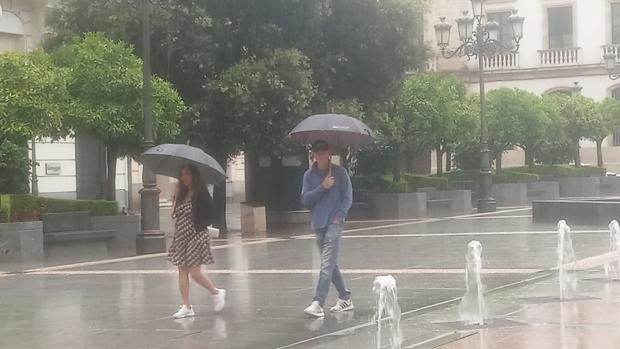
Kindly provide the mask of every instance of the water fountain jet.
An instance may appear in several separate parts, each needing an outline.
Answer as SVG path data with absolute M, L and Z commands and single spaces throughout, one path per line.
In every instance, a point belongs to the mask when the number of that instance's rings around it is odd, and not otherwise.
M 473 240 L 467 246 L 465 279 L 466 285 L 466 292 L 462 299 L 459 307 L 460 319 L 468 325 L 484 325 L 485 309 L 485 304 L 483 294 L 483 288 L 481 280 L 482 258 L 481 259 L 482 246 L 480 242 Z
M 611 281 L 616 280 L 620 280 L 620 225 L 617 220 L 612 220 L 609 225 L 610 233 L 610 248 L 611 260 L 605 264 L 605 271 L 607 279 Z
M 377 348 L 381 348 L 382 317 L 385 316 L 390 322 L 390 349 L 401 349 L 403 339 L 400 326 L 401 314 L 401 310 L 398 302 L 396 280 L 390 275 L 385 276 L 377 276 L 374 281 L 373 286 L 373 292 L 375 296 L 376 304 L 376 309 L 375 320 L 378 326 L 377 339 Z
M 575 266 L 576 260 L 571 237 L 571 230 L 564 220 L 560 220 L 558 223 L 558 242 L 557 253 L 558 261 L 557 266 L 559 273 L 559 282 L 560 300 L 564 300 L 575 296 L 577 285 L 577 280 Z

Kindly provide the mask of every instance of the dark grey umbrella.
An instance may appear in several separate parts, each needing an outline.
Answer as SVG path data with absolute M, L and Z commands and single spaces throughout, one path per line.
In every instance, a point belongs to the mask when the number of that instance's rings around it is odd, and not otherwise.
M 139 160 L 141 163 L 155 173 L 166 176 L 178 178 L 182 166 L 188 164 L 193 164 L 198 168 L 205 183 L 210 184 L 215 184 L 224 180 L 227 178 L 226 173 L 215 159 L 198 148 L 181 144 L 162 144 L 149 149 L 142 154 Z
M 337 147 L 353 145 L 362 145 L 372 143 L 374 137 L 372 131 L 369 127 L 359 120 L 349 116 L 341 114 L 320 114 L 313 115 L 305 119 L 292 130 L 289 134 L 290 137 L 303 144 L 311 144 L 318 140 L 323 140 L 333 147 Z

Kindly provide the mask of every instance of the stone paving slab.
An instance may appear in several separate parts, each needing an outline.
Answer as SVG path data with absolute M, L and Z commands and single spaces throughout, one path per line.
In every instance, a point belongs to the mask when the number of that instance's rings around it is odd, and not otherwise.
M 403 347 L 420 348 L 446 345 L 455 340 L 473 340 L 482 331 L 456 331 L 436 323 L 458 321 L 457 303 L 464 292 L 464 256 L 466 243 L 475 238 L 483 243 L 484 270 L 483 281 L 489 293 L 487 303 L 489 316 L 527 324 L 520 331 L 535 325 L 557 326 L 557 309 L 554 304 L 525 305 L 521 298 L 555 295 L 558 287 L 552 272 L 536 272 L 555 266 L 555 226 L 533 226 L 527 211 L 520 210 L 489 215 L 413 222 L 386 223 L 381 227 L 364 226 L 345 233 L 339 261 L 354 295 L 356 310 L 350 314 L 329 315 L 323 320 L 309 319 L 301 313 L 312 297 L 319 263 L 313 240 L 301 234 L 282 235 L 275 239 L 232 240 L 219 242 L 214 251 L 217 264 L 210 266 L 215 282 L 229 290 L 229 305 L 222 314 L 213 314 L 210 296 L 194 284 L 191 295 L 199 316 L 193 319 L 173 320 L 170 316 L 179 303 L 175 271 L 162 255 L 88 263 L 79 266 L 42 269 L 26 274 L 0 274 L 0 348 L 290 348 L 376 348 L 378 344 L 385 345 L 385 337 L 377 341 L 376 325 L 371 323 L 374 312 L 374 302 L 371 291 L 372 280 L 381 271 L 393 271 L 399 287 L 399 301 L 404 315 L 402 325 L 404 338 Z M 578 260 L 607 253 L 608 234 L 599 227 L 574 227 L 573 241 Z M 607 303 L 620 301 L 620 284 L 580 281 L 578 294 L 601 299 L 596 301 L 573 302 L 580 306 L 600 302 L 603 312 Z M 581 278 L 600 278 L 603 272 L 599 269 L 580 273 Z M 333 288 L 327 304 L 336 301 Z M 503 338 L 502 330 L 496 330 L 494 338 Z M 608 326 L 604 323 L 587 326 Z

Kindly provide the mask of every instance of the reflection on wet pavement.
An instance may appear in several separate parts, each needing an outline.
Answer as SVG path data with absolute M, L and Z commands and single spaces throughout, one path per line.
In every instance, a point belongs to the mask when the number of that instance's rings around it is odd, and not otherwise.
M 320 261 L 307 226 L 273 233 L 267 238 L 246 240 L 237 235 L 217 242 L 213 252 L 217 263 L 210 267 L 216 282 L 229 290 L 228 308 L 219 316 L 212 312 L 211 296 L 195 285 L 191 294 L 198 315 L 194 318 L 172 320 L 171 315 L 180 303 L 175 272 L 163 254 L 137 257 L 111 256 L 94 261 L 86 256 L 77 258 L 68 251 L 67 257 L 36 264 L 0 265 L 0 348 L 376 348 L 376 326 L 372 326 L 373 305 L 372 282 L 377 275 L 392 273 L 397 280 L 402 317 L 403 348 L 620 348 L 620 334 L 615 330 L 620 323 L 620 283 L 606 283 L 597 258 L 588 266 L 597 270 L 579 273 L 580 278 L 594 281 L 580 281 L 578 294 L 599 299 L 559 303 L 529 304 L 523 298 L 557 297 L 557 280 L 550 269 L 555 267 L 556 227 L 532 224 L 529 209 L 512 209 L 490 215 L 473 215 L 444 219 L 434 218 L 414 221 L 348 222 L 341 246 L 339 261 L 353 294 L 356 311 L 328 316 L 323 319 L 304 318 L 303 309 L 312 298 Z M 482 280 L 488 294 L 489 315 L 526 325 L 459 331 L 441 324 L 458 320 L 458 301 L 464 293 L 464 253 L 467 243 L 475 239 L 485 245 Z M 573 227 L 573 243 L 577 260 L 590 260 L 609 251 L 608 233 L 603 227 L 577 226 Z M 332 289 L 327 304 L 335 303 L 335 293 Z

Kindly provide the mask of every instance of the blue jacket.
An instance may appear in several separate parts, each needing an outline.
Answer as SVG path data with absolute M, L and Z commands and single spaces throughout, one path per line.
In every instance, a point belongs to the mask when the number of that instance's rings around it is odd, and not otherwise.
M 302 190 L 302 204 L 312 210 L 312 229 L 316 230 L 325 228 L 329 225 L 336 219 L 343 223 L 352 204 L 352 187 L 350 179 L 346 170 L 342 167 L 331 164 L 331 174 L 335 179 L 335 183 L 333 187 L 328 190 L 324 189 L 322 185 L 325 176 L 314 163 L 304 174 Z

